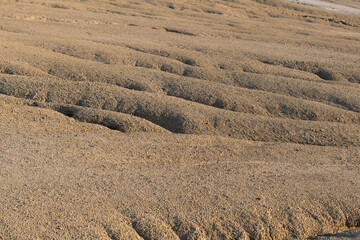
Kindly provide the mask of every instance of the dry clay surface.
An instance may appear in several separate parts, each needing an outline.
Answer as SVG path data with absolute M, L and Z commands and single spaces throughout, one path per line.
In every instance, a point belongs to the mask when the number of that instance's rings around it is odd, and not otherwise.
M 2 0 L 0 7 L 0 239 L 306 239 L 359 239 L 360 210 L 360 16 L 324 10 L 309 6 L 274 0 L 212 1 L 116 0 L 13 1 Z

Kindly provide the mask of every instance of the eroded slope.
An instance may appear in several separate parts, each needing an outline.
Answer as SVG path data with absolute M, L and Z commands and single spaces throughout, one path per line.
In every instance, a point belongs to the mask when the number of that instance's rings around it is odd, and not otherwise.
M 332 12 L 281 1 L 193 1 L 189 0 L 103 1 L 9 1 L 1 1 L 0 16 L 0 175 L 1 181 L 0 238 L 9 239 L 33 238 L 134 239 L 260 239 L 304 238 L 359 227 L 360 91 L 360 21 L 359 16 Z

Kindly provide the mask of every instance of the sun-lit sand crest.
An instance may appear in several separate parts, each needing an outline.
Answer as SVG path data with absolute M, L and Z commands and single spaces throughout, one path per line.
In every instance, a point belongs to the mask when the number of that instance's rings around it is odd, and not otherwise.
M 0 4 L 0 239 L 327 239 L 358 239 L 360 223 L 360 61 L 360 16 L 327 10 L 311 6 L 276 0 L 211 1 L 117 0 L 16 1 L 6 0 Z M 358 9 L 356 1 L 344 0 L 340 5 Z

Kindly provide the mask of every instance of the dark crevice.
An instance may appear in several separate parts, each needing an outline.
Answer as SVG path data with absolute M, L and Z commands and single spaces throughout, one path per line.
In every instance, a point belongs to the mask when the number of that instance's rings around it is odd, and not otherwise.
M 190 36 L 196 36 L 195 34 L 181 30 L 170 28 L 164 28 L 166 32 L 168 32 L 180 34 Z
M 113 240 L 119 240 L 111 230 L 112 229 L 109 229 L 106 225 L 102 226 L 104 227 L 104 229 L 106 232 L 109 238 Z
M 132 228 L 134 229 L 137 234 L 145 240 L 152 240 L 146 236 L 142 233 L 143 232 L 139 230 L 137 226 L 137 222 L 135 220 L 132 224 Z

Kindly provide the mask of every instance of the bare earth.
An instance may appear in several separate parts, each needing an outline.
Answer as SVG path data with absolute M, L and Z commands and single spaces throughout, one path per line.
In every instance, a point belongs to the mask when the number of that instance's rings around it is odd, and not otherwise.
M 0 239 L 307 239 L 360 239 L 360 211 L 360 17 L 300 4 L 275 0 L 179 0 L 175 1 L 155 0 L 17 0 L 1 0 L 0 8 Z

